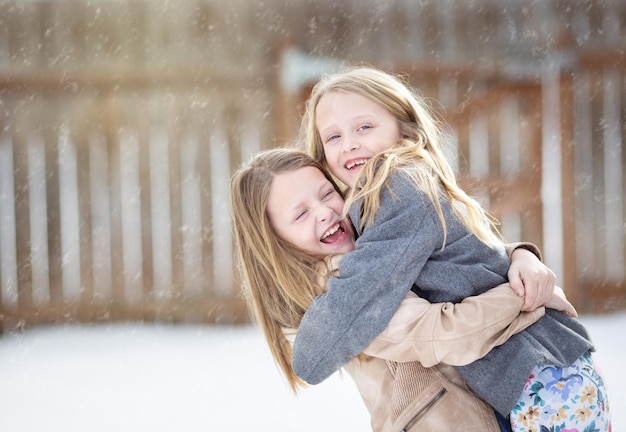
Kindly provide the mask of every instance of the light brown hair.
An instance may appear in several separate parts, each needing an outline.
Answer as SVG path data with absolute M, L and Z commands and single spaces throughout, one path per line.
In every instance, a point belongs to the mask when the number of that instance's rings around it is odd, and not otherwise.
M 255 320 L 261 328 L 275 360 L 287 379 L 294 392 L 305 383 L 294 374 L 291 361 L 292 353 L 291 345 L 285 334 L 286 330 L 297 329 L 306 310 L 314 299 L 323 289 L 319 282 L 320 260 L 301 251 L 295 246 L 279 238 L 272 229 L 267 212 L 267 206 L 270 188 L 273 178 L 277 175 L 306 167 L 317 167 L 339 191 L 331 176 L 320 165 L 304 152 L 286 148 L 279 148 L 262 152 L 253 158 L 250 162 L 233 174 L 231 181 L 231 207 L 239 269 L 243 280 L 243 290 Z
M 324 151 L 324 145 L 317 128 L 315 112 L 321 98 L 331 92 L 345 92 L 358 94 L 372 101 L 385 109 L 396 118 L 402 139 L 386 151 L 376 155 L 366 164 L 357 179 L 358 188 L 352 188 L 346 196 L 346 210 L 357 200 L 363 199 L 363 216 L 360 222 L 361 229 L 373 219 L 380 204 L 380 193 L 388 176 L 395 170 L 404 170 L 413 180 L 417 188 L 423 190 L 432 202 L 439 216 L 444 233 L 443 249 L 446 239 L 446 225 L 440 202 L 442 199 L 450 202 L 456 214 L 471 232 L 487 245 L 493 246 L 501 242 L 496 226 L 496 221 L 472 198 L 458 186 L 454 172 L 445 157 L 442 146 L 441 127 L 426 100 L 418 95 L 402 78 L 371 67 L 359 66 L 325 76 L 314 86 L 307 103 L 300 134 L 308 153 L 323 166 L 328 169 Z

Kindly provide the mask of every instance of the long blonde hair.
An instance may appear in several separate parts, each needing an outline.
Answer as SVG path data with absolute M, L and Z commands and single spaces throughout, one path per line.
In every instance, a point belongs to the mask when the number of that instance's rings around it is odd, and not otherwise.
M 338 190 L 332 178 L 321 166 L 305 153 L 294 149 L 279 148 L 262 152 L 254 157 L 249 163 L 234 173 L 231 179 L 231 204 L 238 263 L 242 278 L 244 294 L 257 322 L 262 330 L 275 360 L 286 377 L 291 388 L 295 393 L 298 387 L 307 385 L 295 375 L 291 364 L 292 348 L 285 334 L 284 329 L 297 329 L 306 310 L 316 296 L 323 291 L 319 281 L 320 260 L 301 251 L 295 246 L 279 238 L 272 229 L 267 212 L 267 205 L 271 183 L 276 175 L 305 167 L 317 167 Z
M 374 156 L 364 167 L 357 179 L 357 187 L 351 188 L 346 199 L 346 211 L 355 201 L 363 199 L 363 216 L 360 222 L 360 227 L 373 220 L 380 203 L 380 193 L 388 176 L 395 170 L 401 170 L 410 175 L 418 188 L 427 194 L 438 214 L 444 233 L 443 249 L 445 245 L 447 231 L 440 200 L 447 200 L 465 226 L 485 244 L 495 247 L 501 240 L 494 219 L 472 198 L 458 186 L 455 175 L 444 154 L 442 143 L 441 126 L 425 100 L 417 94 L 402 78 L 371 67 L 360 66 L 325 76 L 314 86 L 303 117 L 300 134 L 309 154 L 328 170 L 323 143 L 316 125 L 315 111 L 321 98 L 331 92 L 346 92 L 359 94 L 384 108 L 396 118 L 402 139 L 388 150 Z

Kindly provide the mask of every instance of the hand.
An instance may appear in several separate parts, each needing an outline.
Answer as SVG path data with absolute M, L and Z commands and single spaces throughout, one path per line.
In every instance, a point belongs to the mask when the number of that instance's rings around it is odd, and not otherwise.
M 578 316 L 577 312 L 571 303 L 567 299 L 563 290 L 559 287 L 555 286 L 554 290 L 553 295 L 544 305 L 545 307 L 550 308 L 561 311 L 572 317 L 576 317 Z
M 512 289 L 520 296 L 524 296 L 525 300 L 521 311 L 532 311 L 548 302 L 553 296 L 556 279 L 555 273 L 541 262 L 534 253 L 522 248 L 516 248 L 511 255 L 511 263 L 508 274 L 510 284 Z

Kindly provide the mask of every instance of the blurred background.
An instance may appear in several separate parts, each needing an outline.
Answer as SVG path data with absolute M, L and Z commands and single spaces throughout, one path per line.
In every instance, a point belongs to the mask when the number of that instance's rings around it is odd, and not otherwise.
M 230 223 L 228 190 L 230 173 L 259 150 L 294 144 L 304 101 L 320 75 L 354 63 L 366 63 L 407 77 L 446 121 L 446 149 L 463 185 L 500 219 L 506 240 L 535 242 L 580 313 L 607 313 L 626 309 L 625 263 L 626 155 L 623 149 L 626 113 L 626 3 L 622 0 L 314 0 L 183 0 L 0 0 L 0 330 L 5 332 L 44 324 L 125 321 L 235 324 L 250 322 L 237 279 Z

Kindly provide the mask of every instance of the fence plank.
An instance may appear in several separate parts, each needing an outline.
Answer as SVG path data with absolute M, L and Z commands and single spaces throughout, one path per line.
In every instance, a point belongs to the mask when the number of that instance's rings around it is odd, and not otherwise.
M 0 304 L 3 309 L 15 309 L 17 305 L 17 289 L 18 285 L 16 251 L 16 231 L 14 187 L 13 152 L 13 142 L 8 132 L 0 133 L 0 224 L 2 228 L 0 232 Z M 2 319 L 0 319 L 0 333 L 2 330 Z
M 95 263 L 93 251 L 94 250 L 93 239 L 94 226 L 92 223 L 92 197 L 91 192 L 93 189 L 91 182 L 92 177 L 91 172 L 91 164 L 89 140 L 86 134 L 88 131 L 81 125 L 75 123 L 73 142 L 78 143 L 76 150 L 77 183 L 78 193 L 79 237 L 80 293 L 80 305 L 88 305 L 93 301 L 94 295 L 94 265 Z
M 17 302 L 19 309 L 23 310 L 32 308 L 32 269 L 30 223 L 30 203 L 28 173 L 28 138 L 26 131 L 30 129 L 27 120 L 23 117 L 19 120 L 23 123 L 15 132 L 13 136 L 14 197 L 15 201 L 15 214 L 16 224 L 15 228 L 17 276 Z

